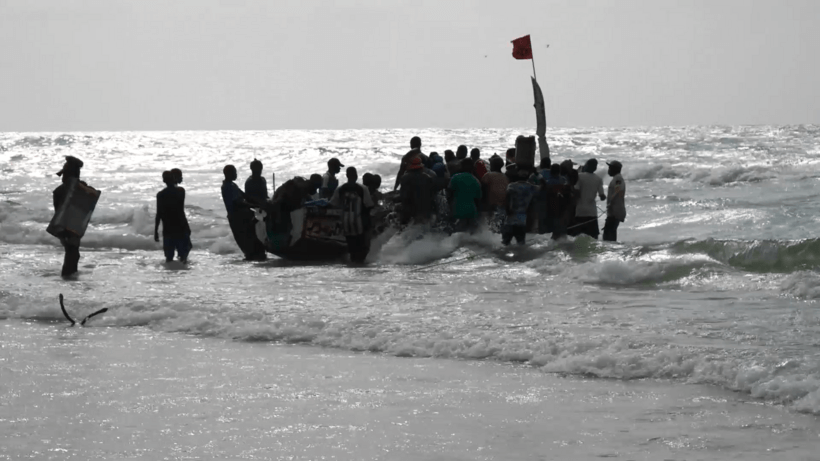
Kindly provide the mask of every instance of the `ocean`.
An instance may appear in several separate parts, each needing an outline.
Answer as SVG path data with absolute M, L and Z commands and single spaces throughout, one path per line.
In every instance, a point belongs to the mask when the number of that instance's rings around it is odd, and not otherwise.
M 389 189 L 412 136 L 421 136 L 425 152 L 477 146 L 484 157 L 504 152 L 525 129 L 26 133 L 0 134 L 0 459 L 524 459 L 817 459 L 820 446 L 820 239 L 820 126 L 713 126 L 705 127 L 556 128 L 548 131 L 553 160 L 598 158 L 606 186 L 604 161 L 621 160 L 626 184 L 627 219 L 618 230 L 618 244 L 581 237 L 558 242 L 531 233 L 525 246 L 502 247 L 500 235 L 485 232 L 421 237 L 413 232 L 383 235 L 363 266 L 290 262 L 273 257 L 263 262 L 245 262 L 232 238 L 220 194 L 223 165 L 236 164 L 242 186 L 254 158 L 261 160 L 269 183 L 325 171 L 328 158 L 383 176 L 382 191 Z M 61 280 L 62 246 L 45 231 L 53 213 L 51 198 L 65 154 L 83 159 L 82 178 L 102 193 L 81 249 L 80 273 L 75 280 Z M 162 189 L 161 172 L 176 167 L 182 169 L 193 247 L 189 264 L 165 263 L 160 244 L 153 241 L 156 192 Z M 58 308 L 60 292 L 75 318 L 108 307 L 83 327 L 69 327 Z

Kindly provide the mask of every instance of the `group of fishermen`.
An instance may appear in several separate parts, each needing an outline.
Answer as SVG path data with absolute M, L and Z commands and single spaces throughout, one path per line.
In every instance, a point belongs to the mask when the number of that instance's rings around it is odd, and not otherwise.
M 344 166 L 337 158 L 329 159 L 325 175 L 313 174 L 307 179 L 298 176 L 283 183 L 269 199 L 266 180 L 262 175 L 263 164 L 257 159 L 250 163 L 251 175 L 246 181 L 244 191 L 236 185 L 237 171 L 233 165 L 225 165 L 221 193 L 234 238 L 248 261 L 266 259 L 266 247 L 256 236 L 256 217 L 254 209 L 263 209 L 270 217 L 266 222 L 267 229 L 288 230 L 291 225 L 289 213 L 307 205 L 331 206 L 342 210 L 342 225 L 352 262 L 363 262 L 368 252 L 374 224 L 372 218 L 374 208 L 380 207 L 396 211 L 400 226 L 415 225 L 435 227 L 450 232 L 473 232 L 485 224 L 502 235 L 502 244 L 509 245 L 513 239 L 523 245 L 527 232 L 551 233 L 553 239 L 584 234 L 597 239 L 599 234 L 597 197 L 606 201 L 606 217 L 602 240 L 616 241 L 618 225 L 625 220 L 625 183 L 621 174 L 622 164 L 617 161 L 608 162 L 608 173 L 612 178 L 605 194 L 602 179 L 595 173 L 598 163 L 593 157 L 577 170 L 573 161 L 552 162 L 547 152 L 536 167 L 532 161 L 535 149 L 533 137 L 518 137 L 515 148 L 508 149 L 504 159 L 495 154 L 485 162 L 478 147 L 470 150 L 462 144 L 455 151 L 446 150 L 443 157 L 436 152 L 424 154 L 420 137 L 412 137 L 409 151 L 403 156 L 392 192 L 380 193 L 381 176 L 367 172 L 359 185 L 356 167 L 346 168 L 346 183 L 340 185 L 337 175 Z M 175 254 L 185 263 L 192 247 L 188 222 L 184 210 L 185 195 L 181 170 L 175 168 L 161 175 L 166 187 L 158 193 L 154 238 L 159 243 L 161 223 L 165 261 L 173 261 Z M 64 182 L 53 193 L 55 212 L 66 198 L 68 179 L 79 178 L 83 162 L 69 155 L 60 174 Z M 66 234 L 59 237 L 66 251 L 61 275 L 69 276 L 78 270 L 80 238 Z
M 521 136 L 516 141 L 516 147 L 508 149 L 504 159 L 495 154 L 485 162 L 478 147 L 471 150 L 461 144 L 454 153 L 450 150 L 445 151 L 443 159 L 436 151 L 426 155 L 421 151 L 421 140 L 415 136 L 410 142 L 411 149 L 402 159 L 394 187 L 399 190 L 401 224 L 433 224 L 457 231 L 473 231 L 484 223 L 502 234 L 502 244 L 508 245 L 514 239 L 520 244 L 525 243 L 526 232 L 551 233 L 553 239 L 584 234 L 597 239 L 600 233 L 596 197 L 606 201 L 606 218 L 602 240 L 616 241 L 618 225 L 625 220 L 625 183 L 621 174 L 622 164 L 617 161 L 608 162 L 608 174 L 612 177 L 606 194 L 603 188 L 603 181 L 596 173 L 598 162 L 593 157 L 577 170 L 571 160 L 552 163 L 548 147 L 538 166 L 534 166 L 535 138 Z

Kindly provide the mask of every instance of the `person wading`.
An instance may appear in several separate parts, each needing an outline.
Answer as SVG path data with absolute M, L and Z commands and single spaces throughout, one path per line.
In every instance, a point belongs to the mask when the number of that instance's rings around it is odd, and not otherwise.
M 540 186 L 532 184 L 528 181 L 530 174 L 525 170 L 520 170 L 517 182 L 509 183 L 506 196 L 506 218 L 505 223 L 502 229 L 502 244 L 509 245 L 514 237 L 518 244 L 524 245 L 527 228 L 527 217 L 530 204 L 533 198 L 540 190 Z M 538 178 L 541 184 L 545 184 L 542 178 Z
M 226 165 L 223 170 L 225 178 L 221 189 L 223 201 L 225 205 L 231 230 L 237 244 L 245 256 L 245 260 L 262 260 L 266 259 L 265 249 L 261 242 L 257 239 L 255 231 L 254 215 L 249 206 L 258 206 L 253 199 L 249 198 L 234 182 L 237 178 L 236 168 L 232 165 Z
M 579 193 L 575 214 L 574 228 L 569 230 L 569 235 L 576 236 L 581 234 L 585 234 L 597 239 L 599 235 L 598 210 L 595 200 L 597 194 L 601 200 L 606 200 L 606 196 L 604 192 L 602 179 L 593 173 L 597 170 L 597 159 L 589 159 L 583 167 L 583 172 L 579 173 L 577 183 L 573 186 Z
M 402 204 L 401 213 L 401 223 L 406 225 L 412 221 L 414 224 L 425 224 L 429 222 L 434 208 L 434 201 L 435 187 L 434 180 L 424 173 L 424 169 L 421 158 L 417 157 L 412 160 L 407 172 L 402 178 L 400 192 L 400 199 Z
M 626 216 L 625 201 L 625 195 L 626 189 L 625 182 L 621 174 L 622 164 L 618 161 L 607 162 L 608 168 L 608 174 L 612 179 L 608 186 L 607 205 L 607 215 L 603 232 L 603 241 L 617 241 L 617 230 L 620 223 L 625 221 Z
M 157 194 L 157 212 L 155 220 L 155 226 L 154 241 L 160 242 L 159 227 L 162 223 L 163 249 L 167 262 L 173 262 L 175 252 L 183 263 L 187 262 L 187 258 L 192 246 L 190 238 L 190 228 L 184 211 L 185 189 L 176 186 L 178 179 L 171 171 L 166 171 L 161 174 L 166 187 Z
M 358 177 L 356 168 L 350 167 L 346 169 L 347 183 L 337 188 L 330 201 L 331 205 L 342 209 L 342 218 L 343 228 L 351 261 L 355 263 L 360 263 L 364 262 L 369 251 L 370 243 L 370 210 L 374 205 L 368 189 L 356 183 Z
M 84 186 L 88 186 L 85 182 L 79 180 L 80 176 L 80 171 L 84 164 L 80 159 L 72 156 L 65 156 L 66 160 L 63 167 L 57 174 L 62 179 L 62 184 L 53 191 L 53 205 L 56 214 L 67 198 L 69 191 L 69 185 L 72 180 L 76 180 Z M 66 277 L 75 274 L 78 270 L 78 264 L 80 257 L 79 247 L 80 249 L 81 238 L 75 235 L 66 232 L 58 237 L 65 250 L 61 276 Z
M 477 227 L 478 221 L 478 206 L 482 197 L 482 192 L 480 184 L 473 174 L 473 160 L 466 158 L 460 163 L 460 172 L 452 177 L 449 184 L 448 189 L 450 193 L 450 202 L 452 205 L 452 218 L 456 220 L 455 227 L 455 232 L 474 232 Z

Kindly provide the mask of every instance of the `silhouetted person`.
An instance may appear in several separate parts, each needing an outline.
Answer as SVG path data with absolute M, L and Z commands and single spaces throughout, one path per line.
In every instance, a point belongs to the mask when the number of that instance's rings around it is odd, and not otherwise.
M 452 218 L 456 220 L 455 232 L 460 232 L 467 231 L 472 233 L 476 229 L 478 222 L 480 200 L 482 196 L 481 185 L 472 173 L 473 165 L 472 159 L 465 159 L 461 161 L 460 169 L 460 173 L 452 176 L 448 187 L 450 194 L 450 200 L 452 211 Z
M 460 162 L 468 157 L 468 149 L 466 145 L 459 145 L 456 150 L 456 159 Z
M 222 196 L 228 215 L 229 224 L 235 240 L 247 260 L 261 260 L 266 259 L 265 249 L 256 237 L 254 219 L 254 215 L 250 208 L 251 204 L 246 198 L 245 194 L 234 182 L 237 178 L 236 168 L 232 165 L 226 165 L 223 170 L 225 178 L 222 187 Z
M 424 167 L 420 158 L 416 157 L 411 161 L 406 174 L 402 177 L 400 195 L 402 205 L 401 212 L 401 220 L 402 224 L 407 224 L 411 221 L 417 224 L 425 224 L 429 222 L 433 212 L 434 206 L 434 199 L 435 189 L 434 180 L 424 173 Z
M 179 186 L 183 181 L 183 176 L 182 171 L 178 168 L 174 168 L 170 170 L 170 172 L 174 180 L 176 185 Z
M 374 205 L 367 188 L 356 183 L 358 177 L 356 168 L 350 167 L 346 170 L 347 183 L 337 188 L 330 201 L 331 205 L 342 208 L 342 222 L 351 262 L 363 263 L 369 251 L 370 243 L 370 210 Z
M 409 151 L 402 157 L 399 171 L 397 175 L 393 190 L 397 190 L 401 182 L 401 179 L 409 166 L 412 159 L 418 157 L 422 159 L 422 165 L 429 166 L 430 162 L 429 157 L 424 154 L 421 150 L 421 139 L 416 136 L 410 139 L 410 146 L 411 150 Z
M 159 243 L 159 227 L 161 222 L 163 229 L 163 248 L 167 263 L 173 261 L 175 253 L 179 256 L 180 261 L 187 262 L 187 257 L 192 247 L 190 239 L 190 228 L 184 211 L 185 189 L 176 186 L 178 178 L 170 171 L 166 171 L 161 174 L 166 187 L 157 194 L 157 212 L 155 220 L 155 229 L 154 240 Z
M 568 234 L 574 236 L 582 234 L 586 234 L 596 239 L 599 235 L 598 210 L 595 200 L 597 194 L 601 200 L 605 200 L 606 196 L 604 192 L 602 179 L 593 173 L 597 170 L 597 159 L 590 159 L 585 164 L 582 172 L 578 174 L 577 182 L 574 186 L 578 193 L 578 198 L 576 206 L 574 228 L 569 230 Z
M 459 160 L 458 162 L 453 151 L 448 149 L 444 153 L 444 157 L 445 165 L 451 178 L 456 174 L 460 172 Z
M 74 179 L 78 180 L 82 185 L 87 185 L 84 181 L 79 181 L 80 175 L 80 171 L 83 166 L 83 162 L 72 156 L 66 156 L 66 161 L 61 170 L 56 175 L 61 176 L 62 184 L 53 191 L 53 205 L 56 214 L 68 196 L 69 190 L 69 183 Z M 65 250 L 64 259 L 61 274 L 64 278 L 78 272 L 78 264 L 80 257 L 79 250 L 81 239 L 75 235 L 66 232 L 58 237 Z
M 607 204 L 607 215 L 603 232 L 603 241 L 617 241 L 617 230 L 620 223 L 625 221 L 626 214 L 625 205 L 625 195 L 626 189 L 625 182 L 621 174 L 622 164 L 618 161 L 607 162 L 608 167 L 608 175 L 612 177 L 608 187 Z
M 480 150 L 477 148 L 473 148 L 470 152 L 470 157 L 473 161 L 474 167 L 473 169 L 474 173 L 473 173 L 480 182 L 481 178 L 488 172 L 488 167 L 486 162 L 480 158 Z
M 491 171 L 484 175 L 480 181 L 482 186 L 483 204 L 483 209 L 493 217 L 497 209 L 505 206 L 506 200 L 507 188 L 510 182 L 508 178 L 501 171 L 504 165 L 504 160 L 495 154 L 490 160 L 490 165 Z
M 334 157 L 327 162 L 328 170 L 323 176 L 323 180 L 320 192 L 320 198 L 330 199 L 334 193 L 339 184 L 339 182 L 336 176 L 344 166 L 338 159 Z
M 245 194 L 259 203 L 263 203 L 267 201 L 268 197 L 267 186 L 265 178 L 262 175 L 263 166 L 261 161 L 255 159 L 250 163 L 250 168 L 252 173 L 245 183 Z

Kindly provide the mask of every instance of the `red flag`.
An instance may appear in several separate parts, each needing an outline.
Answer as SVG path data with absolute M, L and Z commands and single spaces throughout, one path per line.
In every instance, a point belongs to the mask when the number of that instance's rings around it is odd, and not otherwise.
M 527 35 L 516 39 L 512 41 L 513 45 L 513 49 L 512 56 L 516 59 L 522 60 L 529 59 L 533 59 L 532 48 L 529 34 Z

